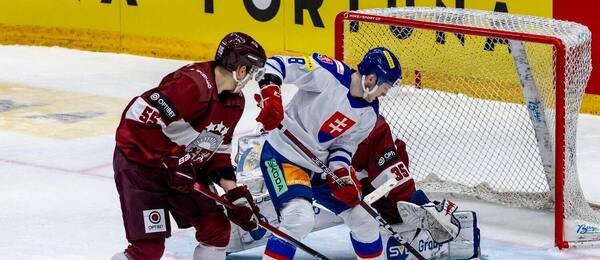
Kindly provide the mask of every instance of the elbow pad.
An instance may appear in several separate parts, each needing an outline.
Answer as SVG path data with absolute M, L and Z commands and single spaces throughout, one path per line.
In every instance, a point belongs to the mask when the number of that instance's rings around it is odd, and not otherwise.
M 210 178 L 213 183 L 218 184 L 219 184 L 221 179 L 231 180 L 233 181 L 237 181 L 235 171 L 233 167 L 228 167 L 224 168 L 220 168 L 215 170 L 210 173 Z
M 282 83 L 282 79 L 278 76 L 273 74 L 268 73 L 263 76 L 263 78 L 258 81 L 259 87 L 262 88 L 269 85 L 274 84 L 280 87 L 281 87 Z

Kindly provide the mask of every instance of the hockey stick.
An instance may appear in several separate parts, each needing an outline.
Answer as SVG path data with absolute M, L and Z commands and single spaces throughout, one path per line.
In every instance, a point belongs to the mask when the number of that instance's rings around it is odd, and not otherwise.
M 313 249 L 289 235 L 268 223 L 260 219 L 259 219 L 257 224 L 281 238 L 285 240 L 309 254 L 318 259 L 328 260 L 330 259 Z M 198 183 L 194 183 L 194 190 L 195 190 L 212 199 L 219 203 L 228 208 L 232 208 L 236 207 L 235 205 Z
M 329 176 L 339 185 L 344 185 L 341 179 L 338 178 L 328 166 L 315 155 L 298 139 L 286 128 L 281 124 L 279 124 L 278 129 L 280 129 L 286 137 L 290 139 L 298 148 L 325 173 Z M 365 209 L 380 225 L 390 232 L 391 235 L 411 253 L 419 260 L 425 260 L 425 258 L 408 242 L 385 221 L 372 207 L 365 202 L 366 201 L 361 200 L 359 205 Z
M 384 196 L 392 190 L 401 184 L 398 180 L 394 178 L 390 178 L 385 182 L 363 198 L 363 201 L 370 205 L 376 201 Z

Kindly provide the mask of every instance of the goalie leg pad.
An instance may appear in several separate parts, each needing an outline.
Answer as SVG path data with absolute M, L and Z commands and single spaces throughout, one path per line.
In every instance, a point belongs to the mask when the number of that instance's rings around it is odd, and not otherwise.
M 470 259 L 480 257 L 480 245 L 479 230 L 477 224 L 477 220 L 475 212 L 469 211 L 455 211 L 455 215 L 461 226 L 461 230 L 458 236 L 450 242 L 444 243 L 438 243 L 434 241 L 428 231 L 415 232 L 414 227 L 412 229 L 405 224 L 396 224 L 392 225 L 394 229 L 399 232 L 403 237 L 407 238 L 415 249 L 427 259 Z M 385 247 L 386 256 L 388 260 L 409 260 L 417 259 L 386 232 L 382 230 L 382 237 Z
M 449 254 L 452 259 L 466 259 L 477 258 L 481 255 L 480 248 L 480 231 L 478 227 L 476 213 L 472 211 L 456 211 L 454 215 L 461 225 L 461 230 L 458 236 L 454 240 L 449 243 Z
M 403 221 L 403 223 L 409 227 L 424 229 L 429 231 L 434 241 L 441 243 L 448 242 L 457 236 L 460 231 L 460 224 L 453 215 L 456 208 L 454 204 L 446 200 L 437 205 L 433 203 L 429 203 L 422 206 L 418 206 L 412 203 L 401 201 L 397 203 L 398 212 Z

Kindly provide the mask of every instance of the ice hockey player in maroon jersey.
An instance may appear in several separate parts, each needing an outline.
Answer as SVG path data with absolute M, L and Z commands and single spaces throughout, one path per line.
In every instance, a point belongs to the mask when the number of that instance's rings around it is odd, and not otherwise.
M 436 242 L 447 242 L 459 235 L 460 225 L 453 215 L 457 208 L 455 204 L 448 200 L 432 202 L 422 190 L 416 189 L 415 182 L 410 174 L 408 154 L 406 150 L 406 144 L 400 139 L 394 140 L 389 126 L 383 116 L 379 115 L 374 128 L 366 139 L 360 143 L 352 160 L 352 165 L 356 170 L 362 185 L 362 192 L 366 195 L 372 192 L 391 178 L 398 180 L 398 185 L 385 196 L 371 204 L 389 224 L 395 224 L 411 222 L 415 224 L 414 228 L 427 229 Z
M 218 47 L 214 61 L 189 64 L 165 76 L 158 86 L 134 98 L 126 107 L 116 132 L 116 145 L 113 164 L 127 239 L 130 244 L 124 251 L 115 255 L 112 259 L 160 259 L 165 249 L 165 240 L 171 233 L 169 213 L 173 216 L 179 228 L 195 227 L 196 238 L 199 243 L 194 252 L 194 259 L 225 259 L 225 248 L 229 242 L 230 220 L 246 230 L 256 229 L 258 211 L 246 186 L 237 186 L 234 169 L 231 164 L 230 147 L 234 130 L 243 112 L 245 101 L 241 89 L 264 67 L 266 56 L 262 47 L 248 35 L 241 33 L 230 33 L 223 38 Z M 226 198 L 238 206 L 226 215 L 222 207 L 200 193 L 191 192 L 194 182 L 219 185 L 224 189 Z

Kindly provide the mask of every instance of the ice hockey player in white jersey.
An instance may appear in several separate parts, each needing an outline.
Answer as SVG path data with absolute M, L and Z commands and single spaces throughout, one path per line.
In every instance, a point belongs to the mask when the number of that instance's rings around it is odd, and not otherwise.
M 414 248 L 426 259 L 472 259 L 480 256 L 479 235 L 476 213 L 472 211 L 456 211 L 452 214 L 460 224 L 460 231 L 457 237 L 445 243 L 447 239 L 442 237 L 447 233 L 438 225 L 437 221 L 431 221 L 425 209 L 407 205 L 408 200 L 421 205 L 418 201 L 429 201 L 422 191 L 418 191 L 408 169 L 409 159 L 405 143 L 399 139 L 394 139 L 384 118 L 379 116 L 375 127 L 367 139 L 362 142 L 354 154 L 352 163 L 362 184 L 362 196 L 372 195 L 386 180 L 381 175 L 397 176 L 398 185 L 378 200 L 371 204 L 392 227 L 411 243 Z M 238 139 L 238 153 L 236 157 L 238 182 L 246 185 L 251 192 L 264 220 L 275 226 L 279 226 L 279 220 L 273 207 L 259 167 L 259 159 L 266 135 L 262 134 L 245 136 Z M 264 230 L 245 231 L 240 228 L 233 227 L 227 251 L 232 253 L 264 245 L 270 234 Z M 380 228 L 385 254 L 388 260 L 411 260 L 416 258 L 390 236 L 386 229 Z M 314 206 L 315 218 L 315 225 L 312 232 L 341 224 L 343 220 L 315 202 Z
M 359 259 L 383 259 L 383 247 L 378 223 L 359 205 L 361 186 L 351 165 L 352 156 L 358 144 L 369 135 L 375 124 L 379 108 L 378 97 L 385 95 L 390 88 L 399 83 L 402 75 L 399 61 L 392 52 L 384 48 L 376 48 L 367 52 L 356 70 L 339 61 L 317 54 L 306 57 L 294 57 L 276 56 L 268 59 L 264 78 L 258 83 L 261 87 L 261 97 L 257 99 L 263 108 L 257 119 L 267 130 L 271 130 L 263 147 L 260 160 L 260 166 L 274 206 L 281 218 L 280 229 L 299 239 L 304 238 L 313 228 L 315 221 L 312 203 L 313 199 L 342 218 L 351 231 L 350 236 L 354 250 Z M 344 181 L 345 185 L 339 186 L 307 157 L 278 129 L 273 129 L 279 124 L 281 101 L 279 87 L 282 83 L 295 84 L 299 90 L 286 107 L 282 124 L 333 170 L 336 176 Z M 268 240 L 264 255 L 266 259 L 293 259 L 296 247 L 272 235 Z

